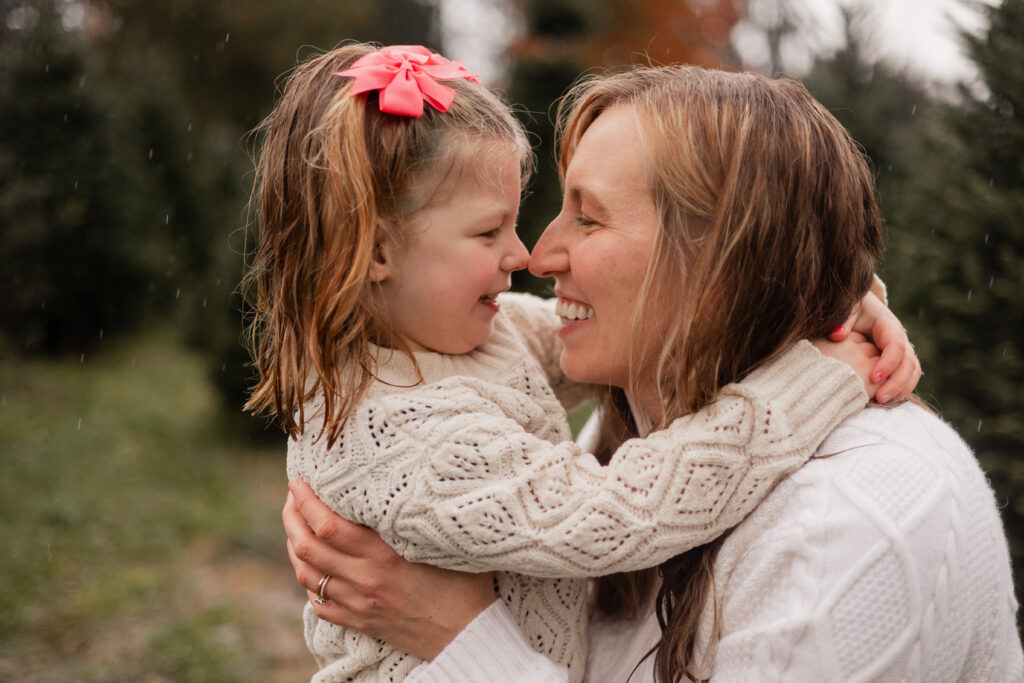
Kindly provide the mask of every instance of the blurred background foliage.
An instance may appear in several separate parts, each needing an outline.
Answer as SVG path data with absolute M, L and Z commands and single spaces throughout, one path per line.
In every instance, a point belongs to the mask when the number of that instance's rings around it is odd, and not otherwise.
M 270 111 L 281 75 L 311 53 L 350 39 L 444 47 L 440 5 L 422 0 L 251 2 L 220 0 L 0 0 L 0 263 L 6 283 L 0 307 L 0 531 L 12 549 L 0 563 L 0 680 L 296 680 L 310 673 L 297 618 L 303 595 L 291 582 L 277 513 L 284 494 L 283 438 L 240 410 L 249 374 L 236 287 L 242 274 L 254 141 L 246 134 Z M 989 27 L 963 39 L 981 80 L 957 86 L 933 84 L 874 56 L 871 17 L 847 2 L 842 47 L 816 56 L 797 75 L 846 125 L 871 158 L 889 231 L 889 249 L 881 268 L 893 307 L 909 329 L 927 371 L 919 391 L 972 445 L 989 474 L 1001 503 L 1021 587 L 1024 563 L 1024 311 L 1024 0 L 984 4 Z M 503 5 L 518 28 L 510 33 L 499 85 L 534 134 L 540 169 L 524 200 L 519 226 L 529 245 L 557 211 L 560 195 L 552 157 L 553 103 L 582 72 L 637 62 L 689 62 L 711 67 L 744 68 L 733 42 L 738 21 L 754 22 L 769 48 L 769 72 L 788 73 L 783 41 L 809 31 L 792 0 L 486 0 Z M 515 285 L 543 292 L 545 285 L 522 276 Z M 756 3 L 773 3 L 775 12 L 750 12 Z

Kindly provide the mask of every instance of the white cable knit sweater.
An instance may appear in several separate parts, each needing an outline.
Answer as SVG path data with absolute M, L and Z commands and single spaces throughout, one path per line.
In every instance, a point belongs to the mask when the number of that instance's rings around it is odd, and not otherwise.
M 715 576 L 722 635 L 701 676 L 717 683 L 776 681 L 812 683 L 835 681 L 1018 683 L 1024 679 L 1024 659 L 1015 619 L 1017 609 L 1005 537 L 990 487 L 968 448 L 948 425 L 918 406 L 907 404 L 894 409 L 871 408 L 845 421 L 825 440 L 812 460 L 781 483 L 725 540 L 715 561 Z M 483 613 L 436 660 L 414 671 L 409 680 L 439 683 L 560 683 L 568 679 L 565 669 L 531 652 L 499 602 Z M 640 660 L 659 640 L 660 630 L 652 613 L 643 622 L 591 619 L 586 680 L 592 683 L 623 683 L 640 662 L 630 682 L 652 683 L 652 659 Z M 708 602 L 701 619 L 697 660 L 708 645 L 714 603 Z
M 288 474 L 308 481 L 323 501 L 347 518 L 372 527 L 407 559 L 468 571 L 503 570 L 499 577 L 499 592 L 533 648 L 568 666 L 571 681 L 582 679 L 585 657 L 585 583 L 580 579 L 531 577 L 585 577 L 655 565 L 679 552 L 712 539 L 742 520 L 783 476 L 800 466 L 826 434 L 844 417 L 858 410 L 866 401 L 861 382 L 848 367 L 823 356 L 803 341 L 774 363 L 751 374 L 744 382 L 724 388 L 717 403 L 646 438 L 628 441 L 604 468 L 570 441 L 565 415 L 548 382 L 568 401 L 573 389 L 558 370 L 557 319 L 549 303 L 532 297 L 504 295 L 491 340 L 465 356 L 415 355 L 427 384 L 413 387 L 416 377 L 407 358 L 380 348 L 379 382 L 347 422 L 339 440 L 330 450 L 314 438 L 322 424 L 317 400 L 308 409 L 304 434 L 289 443 Z M 365 636 L 319 621 L 306 605 L 306 640 L 322 669 L 313 680 L 401 681 L 420 661 Z

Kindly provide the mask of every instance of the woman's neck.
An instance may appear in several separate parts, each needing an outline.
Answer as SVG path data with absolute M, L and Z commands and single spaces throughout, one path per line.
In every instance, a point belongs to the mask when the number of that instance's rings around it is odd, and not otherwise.
M 626 397 L 630 408 L 640 437 L 645 437 L 653 430 L 655 422 L 650 412 L 641 401 L 637 400 L 627 392 Z

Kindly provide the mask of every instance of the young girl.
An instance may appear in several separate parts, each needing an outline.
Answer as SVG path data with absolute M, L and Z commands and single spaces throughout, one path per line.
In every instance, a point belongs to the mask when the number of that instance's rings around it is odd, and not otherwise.
M 520 193 L 532 161 L 524 132 L 506 106 L 459 65 L 419 47 L 347 45 L 298 66 L 268 122 L 258 171 L 259 243 L 249 279 L 255 316 L 253 330 L 259 379 L 246 409 L 272 412 L 289 435 L 288 474 L 306 480 L 326 503 L 348 518 L 374 528 L 405 557 L 459 570 L 511 569 L 539 577 L 592 576 L 656 565 L 686 549 L 708 541 L 743 519 L 781 478 L 802 464 L 830 429 L 865 404 L 865 379 L 801 341 L 778 359 L 722 390 L 716 403 L 642 439 L 628 441 L 604 467 L 572 443 L 564 411 L 584 394 L 560 372 L 555 303 L 507 292 L 511 273 L 526 266 L 528 254 L 514 231 Z M 585 582 L 581 579 L 547 579 L 500 572 L 495 587 L 535 649 L 568 666 L 572 680 L 581 681 L 585 656 Z M 400 680 L 420 661 L 361 634 L 322 622 L 307 603 L 304 634 L 321 670 L 313 680 Z M 562 319 L 585 319 L 594 312 L 573 304 L 558 311 Z M 316 601 L 322 604 L 331 576 L 319 580 Z M 429 443 L 430 458 L 407 454 Z M 865 378 L 872 358 L 858 359 Z

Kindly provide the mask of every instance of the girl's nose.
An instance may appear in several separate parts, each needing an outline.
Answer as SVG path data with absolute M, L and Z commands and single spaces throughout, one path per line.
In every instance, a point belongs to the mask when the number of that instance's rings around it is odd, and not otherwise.
M 508 253 L 503 256 L 501 263 L 501 268 L 505 271 L 509 272 L 521 270 L 527 267 L 530 256 L 529 252 L 519 238 L 515 237 L 514 244 L 510 246 Z

